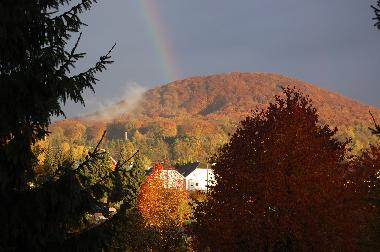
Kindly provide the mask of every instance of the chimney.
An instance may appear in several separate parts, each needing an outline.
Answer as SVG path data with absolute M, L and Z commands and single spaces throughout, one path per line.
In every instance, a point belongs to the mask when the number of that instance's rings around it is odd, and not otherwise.
M 129 132 L 125 131 L 125 139 L 127 142 L 128 138 L 128 133 Z

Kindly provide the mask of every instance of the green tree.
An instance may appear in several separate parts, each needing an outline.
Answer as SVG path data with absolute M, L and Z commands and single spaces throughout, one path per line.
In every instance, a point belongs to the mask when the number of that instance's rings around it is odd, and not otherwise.
M 159 161 L 166 160 L 170 158 L 170 155 L 169 146 L 161 136 L 154 135 L 150 133 L 148 137 L 137 142 L 136 143 L 136 147 L 143 153 L 151 159 L 151 161 Z
M 205 152 L 202 148 L 202 142 L 200 138 L 201 137 L 180 137 L 182 138 L 177 138 L 174 143 L 173 150 L 173 159 L 180 163 L 187 163 L 196 161 L 201 158 L 202 158 Z
M 80 20 L 78 14 L 90 9 L 94 0 L 82 0 L 79 4 L 65 7 L 69 9 L 63 12 L 61 7 L 71 3 L 71 1 L 56 0 L 46 1 L 16 1 L 6 0 L 0 2 L 0 16 L 2 17 L 0 27 L 0 97 L 2 104 L 0 111 L 1 120 L 0 125 L 0 189 L 6 190 L 11 188 L 21 190 L 25 189 L 28 180 L 32 175 L 32 164 L 33 156 L 30 145 L 36 141 L 46 136 L 48 124 L 50 123 L 50 116 L 63 114 L 61 103 L 70 100 L 84 104 L 82 93 L 84 89 L 88 88 L 92 89 L 97 80 L 95 74 L 105 69 L 106 64 L 111 63 L 109 53 L 101 57 L 95 65 L 84 72 L 76 74 L 70 74 L 76 61 L 83 58 L 85 54 L 76 52 L 81 35 L 77 35 L 76 42 L 70 51 L 67 47 L 67 42 L 73 34 L 78 34 L 83 24 Z
M 143 224 L 143 220 L 135 207 L 141 184 L 145 176 L 145 171 L 141 157 L 136 151 L 133 156 L 125 160 L 119 160 L 114 172 L 104 168 L 110 160 L 105 159 L 90 166 L 84 167 L 87 169 L 81 172 L 82 176 L 86 173 L 101 173 L 101 176 L 87 175 L 83 177 L 83 183 L 91 183 L 92 187 L 92 193 L 99 193 L 106 196 L 108 202 L 120 206 L 117 213 L 111 219 L 96 226 L 89 226 L 85 227 L 85 232 L 78 232 L 78 235 L 74 235 L 70 237 L 63 243 L 61 243 L 59 247 L 55 246 L 47 247 L 56 251 L 145 251 L 155 247 L 158 240 L 158 233 L 154 230 L 146 229 Z M 105 178 L 101 183 L 92 183 L 95 181 L 87 179 L 92 176 L 94 179 Z
M 0 2 L 0 96 L 1 102 L 0 113 L 0 201 L 3 207 L 0 208 L 0 216 L 2 220 L 0 227 L 0 250 L 15 251 L 30 251 L 57 250 L 68 245 L 73 240 L 81 240 L 72 245 L 87 247 L 85 237 L 93 237 L 85 217 L 104 197 L 131 206 L 135 195 L 129 190 L 121 189 L 125 184 L 132 171 L 122 172 L 130 166 L 120 167 L 114 171 L 110 170 L 106 152 L 100 150 L 98 146 L 80 163 L 67 159 L 55 163 L 53 158 L 49 157 L 47 161 L 56 167 L 48 178 L 40 183 L 35 183 L 37 178 L 34 173 L 36 158 L 32 151 L 32 145 L 37 141 L 47 136 L 51 116 L 64 114 L 60 106 L 69 100 L 85 104 L 81 93 L 88 88 L 93 90 L 97 80 L 95 74 L 102 71 L 111 63 L 110 56 L 111 50 L 99 59 L 97 63 L 84 72 L 74 73 L 75 63 L 86 55 L 76 51 L 81 37 L 80 29 L 83 24 L 78 15 L 90 9 L 96 0 L 82 0 L 75 4 L 68 0 L 24 1 L 5 0 Z M 68 42 L 73 35 L 76 40 L 71 49 Z M 137 189 L 137 181 L 133 188 Z M 107 225 L 114 225 L 107 221 Z

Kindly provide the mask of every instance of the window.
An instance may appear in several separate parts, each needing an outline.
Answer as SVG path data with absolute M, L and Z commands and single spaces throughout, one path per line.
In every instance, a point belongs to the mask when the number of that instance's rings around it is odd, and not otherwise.
M 197 186 L 198 186 L 198 183 L 194 184 Z

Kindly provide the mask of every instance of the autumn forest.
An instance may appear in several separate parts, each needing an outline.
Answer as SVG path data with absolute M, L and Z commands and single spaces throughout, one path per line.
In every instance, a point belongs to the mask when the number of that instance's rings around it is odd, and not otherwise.
M 77 62 L 86 56 L 78 51 L 84 25 L 80 18 L 82 13 L 90 10 L 97 1 L 85 0 L 69 5 L 71 0 L 29 1 L 0 1 L 0 119 L 0 240 L 0 251 L 295 251 L 380 251 L 380 109 L 295 78 L 275 73 L 253 72 L 233 72 L 185 78 L 149 89 L 133 100 L 122 100 L 97 111 L 79 116 L 55 119 L 64 115 L 63 106 L 67 101 L 86 104 L 82 91 L 87 89 L 94 90 L 100 74 L 112 66 L 116 45 L 111 46 L 99 59 L 82 72 L 74 72 Z M 380 29 L 380 1 L 372 8 L 376 27 Z

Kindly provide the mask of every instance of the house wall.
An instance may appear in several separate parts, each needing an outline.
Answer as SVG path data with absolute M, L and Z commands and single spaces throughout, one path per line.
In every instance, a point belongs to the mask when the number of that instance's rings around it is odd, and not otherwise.
M 198 168 L 195 169 L 195 170 L 186 177 L 186 190 L 192 191 L 195 190 L 207 190 L 207 185 L 212 185 L 215 183 L 214 178 L 214 174 L 212 169 Z
M 185 183 L 184 178 L 178 171 L 174 170 L 169 170 L 165 169 L 160 172 L 160 176 L 162 180 L 163 178 L 165 188 L 183 188 L 185 187 L 184 184 Z

